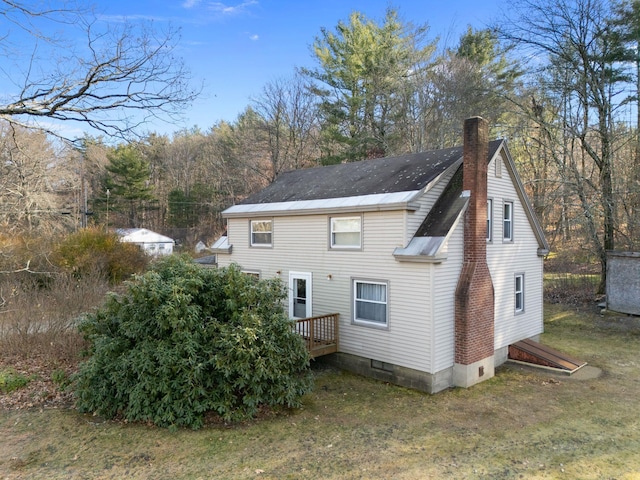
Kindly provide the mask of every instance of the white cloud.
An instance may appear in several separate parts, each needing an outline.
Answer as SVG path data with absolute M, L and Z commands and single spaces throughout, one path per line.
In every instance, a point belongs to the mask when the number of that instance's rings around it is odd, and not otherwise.
M 212 2 L 208 4 L 208 9 L 217 13 L 220 13 L 224 15 L 235 15 L 240 14 L 246 11 L 250 6 L 258 4 L 258 0 L 247 0 L 236 5 L 228 5 L 224 3 L 220 2 Z M 197 1 L 199 0 L 186 0 L 190 2 Z
M 259 38 L 258 34 L 253 34 L 249 36 L 249 39 L 253 41 L 255 41 L 259 40 Z
M 188 9 L 198 6 L 201 2 L 201 0 L 185 0 L 182 5 L 184 9 L 185 8 Z

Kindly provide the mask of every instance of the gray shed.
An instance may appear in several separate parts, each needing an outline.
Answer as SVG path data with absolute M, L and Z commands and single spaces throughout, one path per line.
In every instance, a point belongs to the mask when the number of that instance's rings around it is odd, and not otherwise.
M 612 251 L 607 253 L 607 277 L 606 288 L 607 308 L 614 311 L 624 313 L 636 315 L 640 315 L 640 252 L 616 252 Z

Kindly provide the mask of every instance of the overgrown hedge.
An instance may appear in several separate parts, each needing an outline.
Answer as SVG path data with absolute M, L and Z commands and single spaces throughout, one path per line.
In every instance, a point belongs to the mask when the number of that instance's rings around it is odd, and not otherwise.
M 64 270 L 71 273 L 80 278 L 89 275 L 100 274 L 113 283 L 118 283 L 137 273 L 144 272 L 149 262 L 149 257 L 136 244 L 121 242 L 117 234 L 113 232 L 107 232 L 98 227 L 88 227 L 80 230 L 67 236 L 55 245 L 52 256 L 53 262 Z
M 94 412 L 109 417 L 122 416 L 130 421 L 148 421 L 160 426 L 185 426 L 196 428 L 202 426 L 205 413 L 212 410 L 230 422 L 254 416 L 261 405 L 297 407 L 312 385 L 308 355 L 303 340 L 295 333 L 283 307 L 285 292 L 281 280 L 258 280 L 242 273 L 237 267 L 205 269 L 185 258 L 170 257 L 154 264 L 149 272 L 129 283 L 125 295 L 111 295 L 102 308 L 86 317 L 79 327 L 91 344 L 90 357 L 81 366 L 74 380 L 78 408 L 84 412 Z

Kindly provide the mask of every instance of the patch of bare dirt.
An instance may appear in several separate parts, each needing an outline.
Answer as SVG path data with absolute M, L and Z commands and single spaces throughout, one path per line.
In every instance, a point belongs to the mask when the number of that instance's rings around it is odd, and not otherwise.
M 70 408 L 73 404 L 73 393 L 69 390 L 65 390 L 65 381 L 77 368 L 77 362 L 67 362 L 53 361 L 44 357 L 23 358 L 19 357 L 0 357 L 0 372 L 10 370 L 29 378 L 28 385 L 8 393 L 0 393 L 0 409 L 54 408 Z M 58 381 L 54 381 L 54 376 Z

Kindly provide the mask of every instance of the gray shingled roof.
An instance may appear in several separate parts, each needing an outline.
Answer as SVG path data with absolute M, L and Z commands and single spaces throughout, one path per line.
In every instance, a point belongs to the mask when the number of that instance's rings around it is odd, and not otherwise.
M 245 205 L 351 197 L 365 195 L 413 191 L 422 189 L 461 157 L 463 152 L 462 146 L 445 149 L 405 155 L 291 171 L 283 173 L 270 186 L 240 202 Z M 489 146 L 489 160 L 493 155 L 502 141 L 492 141 Z

